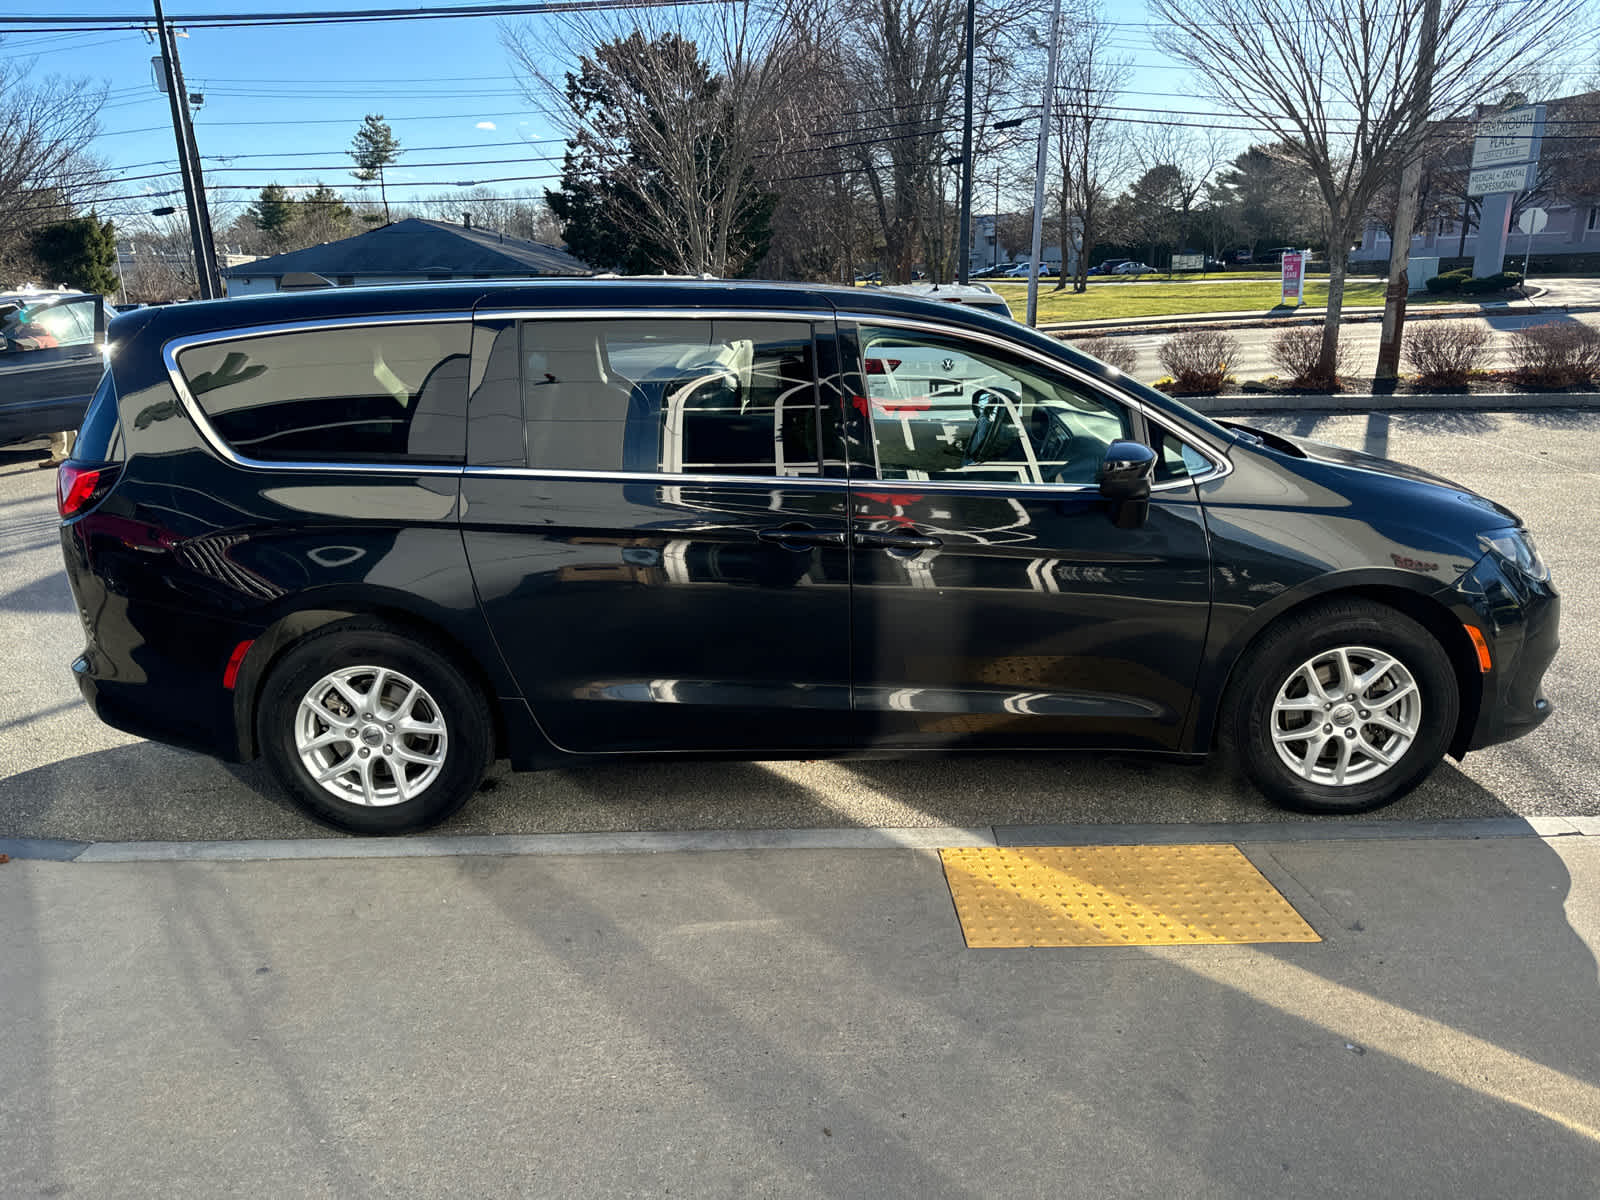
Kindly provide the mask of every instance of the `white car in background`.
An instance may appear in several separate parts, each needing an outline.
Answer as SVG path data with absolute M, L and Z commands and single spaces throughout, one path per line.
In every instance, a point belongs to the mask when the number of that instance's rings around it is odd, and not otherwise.
M 960 304 L 1010 319 L 1013 315 L 1005 299 L 986 284 L 942 284 L 915 283 L 882 287 L 879 291 L 901 294 L 923 299 Z

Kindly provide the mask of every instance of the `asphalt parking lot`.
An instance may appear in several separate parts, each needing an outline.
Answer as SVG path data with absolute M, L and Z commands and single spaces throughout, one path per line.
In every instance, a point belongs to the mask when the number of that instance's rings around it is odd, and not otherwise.
M 1282 821 L 1313 821 L 1274 809 L 1221 765 L 1177 766 L 1128 756 L 991 756 L 893 761 L 639 764 L 521 775 L 497 768 L 480 794 L 440 833 L 489 834 L 617 831 Z M 68 670 L 82 637 L 61 565 L 50 473 L 40 444 L 0 448 L 0 753 L 0 838 L 169 841 L 337 836 L 298 814 L 258 765 L 236 767 L 128 737 L 99 724 L 81 703 Z M 1600 414 L 1549 410 L 1519 413 L 1302 414 L 1258 420 L 1286 432 L 1344 444 L 1420 465 L 1488 494 L 1520 513 L 1536 536 L 1564 598 L 1561 652 L 1545 682 L 1557 714 L 1533 736 L 1444 765 L 1418 792 L 1374 816 L 1387 820 L 1600 815 L 1600 751 L 1590 733 L 1600 722 L 1600 626 L 1593 601 L 1600 578 L 1600 548 L 1590 504 L 1600 458 Z

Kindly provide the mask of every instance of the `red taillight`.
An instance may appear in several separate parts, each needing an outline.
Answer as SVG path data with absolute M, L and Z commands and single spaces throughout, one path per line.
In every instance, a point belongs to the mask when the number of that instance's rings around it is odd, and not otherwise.
M 62 518 L 71 518 L 87 506 L 101 486 L 103 478 L 109 480 L 110 470 L 105 468 L 86 468 L 65 461 L 58 469 L 57 484 L 58 510 Z

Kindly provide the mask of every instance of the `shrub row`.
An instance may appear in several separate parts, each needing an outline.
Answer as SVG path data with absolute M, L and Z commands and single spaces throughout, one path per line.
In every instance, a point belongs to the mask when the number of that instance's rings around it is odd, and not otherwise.
M 1600 329 L 1574 321 L 1541 323 L 1512 332 L 1508 349 L 1513 366 L 1510 376 L 1514 383 L 1529 388 L 1556 389 L 1600 383 Z M 1457 389 L 1465 387 L 1473 373 L 1482 367 L 1490 349 L 1490 330 L 1476 323 L 1429 321 L 1415 323 L 1406 332 L 1404 355 L 1407 367 L 1418 374 L 1417 383 L 1422 388 Z
M 1600 384 L 1600 328 L 1572 320 L 1532 325 L 1510 334 L 1511 381 L 1521 386 L 1545 390 Z M 1488 361 L 1492 343 L 1491 331 L 1477 322 L 1428 320 L 1414 322 L 1407 328 L 1403 350 L 1404 363 L 1422 389 L 1463 390 Z M 1172 390 L 1184 393 L 1216 393 L 1222 389 L 1238 356 L 1240 343 L 1228 334 L 1212 331 L 1189 331 L 1172 336 L 1159 348 L 1158 359 L 1170 376 Z M 1330 379 L 1318 371 L 1322 340 L 1321 326 L 1307 325 L 1285 328 L 1274 337 L 1269 356 L 1290 389 L 1333 392 L 1350 369 L 1345 342 L 1341 340 L 1334 376 Z M 1120 339 L 1098 336 L 1075 341 L 1075 347 L 1131 375 L 1137 367 L 1134 346 Z
M 1473 277 L 1468 269 L 1461 268 L 1440 274 L 1428 280 L 1425 285 L 1430 294 L 1485 294 L 1507 290 L 1520 286 L 1524 277 L 1517 271 L 1503 271 L 1490 276 Z

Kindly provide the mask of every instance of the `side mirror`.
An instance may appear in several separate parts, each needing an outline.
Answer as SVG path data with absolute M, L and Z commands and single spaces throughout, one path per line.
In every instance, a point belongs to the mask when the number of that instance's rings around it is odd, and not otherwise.
M 1157 461 L 1155 452 L 1149 446 L 1129 441 L 1115 441 L 1108 447 L 1098 475 L 1098 484 L 1101 495 L 1111 502 L 1111 516 L 1117 528 L 1132 529 L 1142 526 L 1147 516 L 1151 482 Z
M 1152 477 L 1156 466 L 1156 453 L 1150 448 L 1137 442 L 1115 441 L 1108 447 L 1097 478 L 1101 495 L 1112 501 L 1134 501 L 1147 500 L 1150 494 Z

